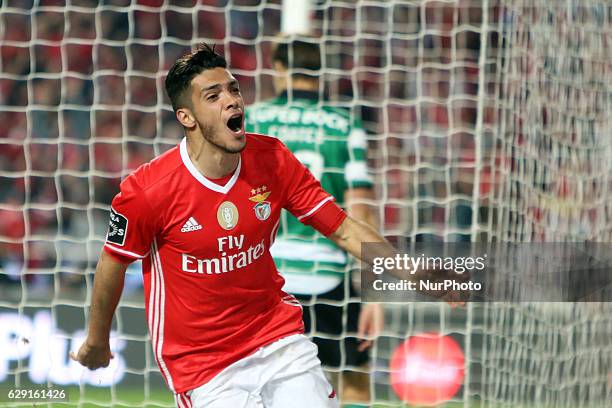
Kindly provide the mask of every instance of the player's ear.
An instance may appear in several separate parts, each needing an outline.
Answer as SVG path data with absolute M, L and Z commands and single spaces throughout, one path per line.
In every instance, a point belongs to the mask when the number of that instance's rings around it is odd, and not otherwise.
M 274 61 L 273 62 L 273 67 L 278 73 L 282 73 L 286 74 L 287 70 L 287 67 L 280 61 L 276 60 Z
M 273 61 L 273 67 L 275 71 L 275 74 L 273 79 L 273 83 L 275 90 L 277 94 L 281 93 L 286 90 L 287 86 L 287 68 L 279 61 Z
M 187 108 L 178 108 L 175 113 L 178 121 L 186 128 L 191 128 L 195 126 L 196 124 L 195 118 L 191 111 Z

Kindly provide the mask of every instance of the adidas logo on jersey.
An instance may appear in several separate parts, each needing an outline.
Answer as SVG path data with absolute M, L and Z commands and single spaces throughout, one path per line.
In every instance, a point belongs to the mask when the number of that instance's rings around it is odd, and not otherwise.
M 200 230 L 203 228 L 193 217 L 190 217 L 181 229 L 181 232 L 190 232 Z

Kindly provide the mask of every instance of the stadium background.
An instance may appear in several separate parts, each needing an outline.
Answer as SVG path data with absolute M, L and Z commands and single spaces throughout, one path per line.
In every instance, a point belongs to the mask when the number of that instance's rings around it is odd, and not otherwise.
M 395 242 L 441 240 L 576 241 L 609 239 L 610 121 L 611 101 L 610 4 L 606 1 L 363 1 L 314 1 L 311 30 L 323 39 L 325 96 L 362 119 L 368 133 L 369 163 L 376 182 L 376 209 L 383 233 Z M 131 267 L 116 322 L 117 346 L 122 356 L 124 378 L 117 379 L 117 370 L 88 375 L 68 360 L 68 350 L 75 350 L 82 337 L 95 263 L 106 232 L 108 207 L 121 179 L 139 165 L 176 144 L 182 136 L 163 89 L 164 74 L 175 59 L 201 40 L 219 45 L 241 85 L 246 104 L 273 96 L 270 48 L 281 27 L 282 1 L 42 0 L 5 0 L 0 11 L 0 334 L 0 388 L 30 384 L 73 384 L 71 399 L 83 406 L 140 406 L 171 405 L 147 344 L 138 266 Z M 612 318 L 607 304 L 472 304 L 456 311 L 443 304 L 419 303 L 388 307 L 385 331 L 373 351 L 373 395 L 377 404 L 402 405 L 390 388 L 389 361 L 392 352 L 405 338 L 421 333 L 442 333 L 458 341 L 465 354 L 465 377 L 452 402 L 458 406 L 605 406 L 611 404 Z

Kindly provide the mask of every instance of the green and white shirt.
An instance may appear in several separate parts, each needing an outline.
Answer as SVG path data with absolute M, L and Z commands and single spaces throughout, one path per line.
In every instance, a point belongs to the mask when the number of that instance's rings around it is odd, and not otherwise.
M 265 102 L 252 105 L 246 109 L 246 130 L 279 138 L 312 173 L 321 183 L 323 188 L 335 197 L 338 204 L 342 206 L 345 191 L 350 188 L 371 187 L 371 178 L 368 173 L 366 163 L 366 140 L 365 133 L 359 122 L 353 119 L 347 110 L 318 104 L 318 93 L 299 91 L 293 91 L 293 99 L 289 102 L 286 94 Z M 348 261 L 347 254 L 315 230 L 301 223 L 287 211 L 283 211 L 277 238 L 271 250 L 276 263 L 286 280 L 284 291 L 297 294 L 319 294 L 332 290 L 342 282 Z

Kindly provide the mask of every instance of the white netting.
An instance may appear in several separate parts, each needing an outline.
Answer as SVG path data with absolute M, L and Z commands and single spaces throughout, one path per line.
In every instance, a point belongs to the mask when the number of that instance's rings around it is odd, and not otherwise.
M 489 196 L 491 229 L 487 232 L 492 239 L 516 242 L 576 242 L 585 241 L 608 242 L 612 225 L 610 218 L 610 182 L 612 178 L 612 140 L 609 136 L 612 108 L 612 88 L 606 79 L 612 72 L 610 23 L 612 16 L 612 3 L 605 1 L 504 1 L 499 28 L 505 46 L 500 60 L 495 101 L 500 113 L 490 166 L 499 171 L 499 182 Z M 612 403 L 610 376 L 612 369 L 612 323 L 610 303 L 551 303 L 512 305 L 497 303 L 483 308 L 482 319 L 474 322 L 474 331 L 484 334 L 474 356 L 473 397 L 494 404 L 577 407 L 607 406 Z
M 604 242 L 610 240 L 610 210 L 609 189 L 611 170 L 612 144 L 609 135 L 612 88 L 606 79 L 611 72 L 609 51 L 611 30 L 608 26 L 611 6 L 608 2 L 567 2 L 549 5 L 545 2 L 514 2 L 506 13 L 507 23 L 506 36 L 509 46 L 506 50 L 501 105 L 503 114 L 499 127 L 499 156 L 502 184 L 498 193 L 500 200 L 497 204 L 500 220 L 495 234 L 501 238 L 516 241 L 577 241 L 586 239 Z
M 609 184 L 611 156 L 609 137 L 611 102 L 610 4 L 606 1 L 362 1 L 316 1 L 312 18 L 313 30 L 323 37 L 325 87 L 332 102 L 348 108 L 362 119 L 369 133 L 369 159 L 376 181 L 382 231 L 390 237 L 407 235 L 412 240 L 492 240 L 535 241 L 608 240 L 610 235 Z M 124 364 L 123 379 L 109 388 L 98 387 L 119 380 L 108 372 L 88 377 L 67 360 L 67 349 L 75 350 L 84 330 L 94 267 L 105 234 L 108 206 L 122 176 L 173 145 L 182 136 L 163 90 L 163 76 L 174 60 L 198 41 L 220 44 L 241 84 L 247 104 L 273 96 L 270 48 L 280 27 L 281 1 L 43 0 L 7 0 L 0 10 L 0 328 L 0 384 L 82 384 L 72 398 L 128 406 L 172 405 L 149 349 L 138 270 L 131 271 L 117 317 L 119 365 Z M 380 403 L 401 404 L 390 388 L 388 361 L 392 351 L 406 337 L 431 330 L 454 336 L 466 353 L 466 378 L 454 400 L 465 406 L 606 406 L 612 399 L 608 378 L 612 363 L 612 315 L 607 305 L 473 305 L 454 311 L 445 305 L 420 303 L 388 308 L 386 331 L 374 351 L 372 397 Z

